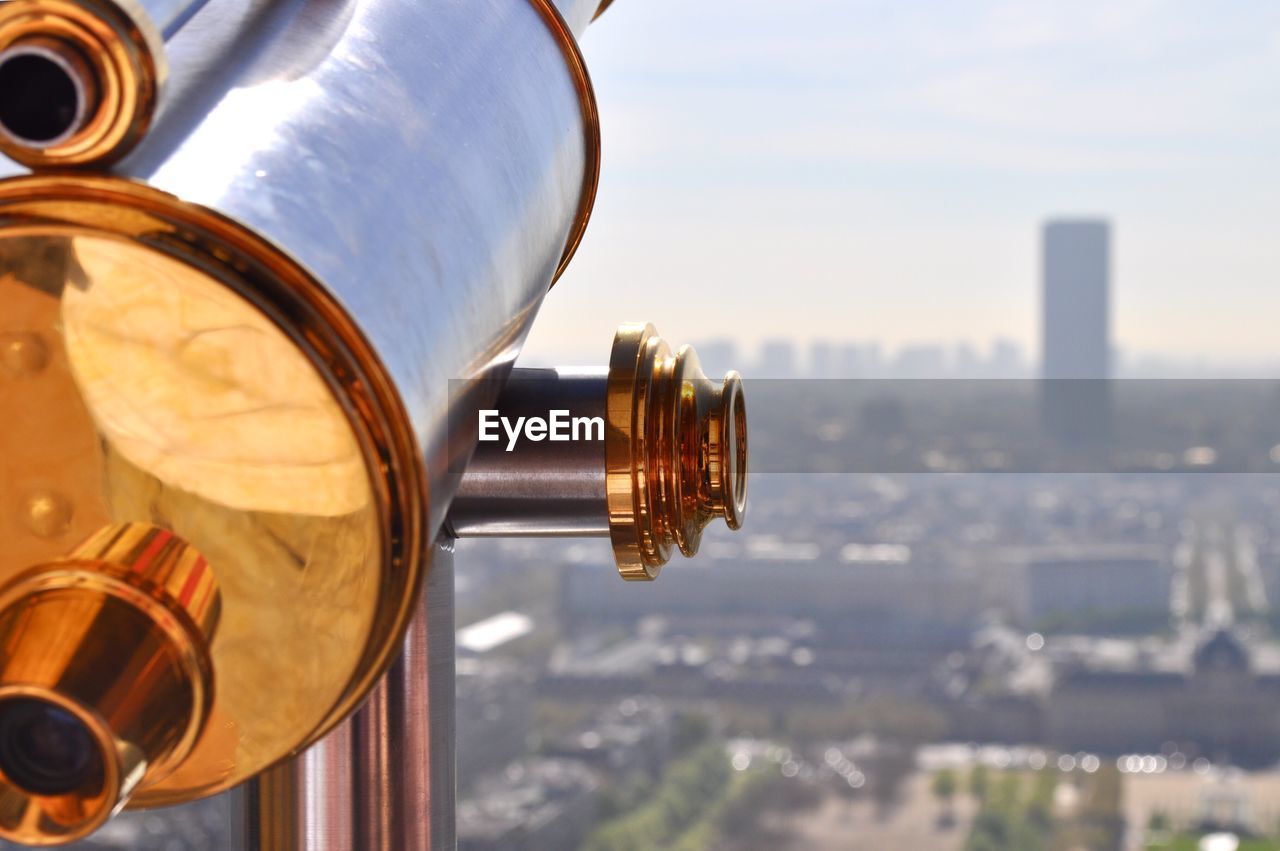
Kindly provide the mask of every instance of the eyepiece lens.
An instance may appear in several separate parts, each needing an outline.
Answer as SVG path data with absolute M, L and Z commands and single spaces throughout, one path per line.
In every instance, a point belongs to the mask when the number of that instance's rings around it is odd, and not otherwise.
M 36 53 L 24 53 L 0 59 L 0 122 L 12 135 L 36 144 L 47 143 L 64 135 L 72 128 L 80 107 L 80 95 L 68 71 L 50 58 Z
M 90 731 L 84 723 L 72 713 L 53 703 L 37 699 L 21 698 L 0 703 L 0 769 L 10 782 L 31 794 L 60 795 L 101 785 L 103 772 L 101 755 Z

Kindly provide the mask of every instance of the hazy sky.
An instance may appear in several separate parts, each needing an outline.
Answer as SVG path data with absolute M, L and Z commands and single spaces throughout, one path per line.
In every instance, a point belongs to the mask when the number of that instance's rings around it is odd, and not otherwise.
M 549 298 L 533 333 L 532 351 L 605 350 L 617 321 L 646 318 L 678 343 L 727 335 L 749 346 L 766 337 L 985 342 L 1001 335 L 1038 347 L 1038 227 L 1054 215 L 1106 215 L 1114 225 L 1114 332 L 1122 349 L 1230 358 L 1280 355 L 1280 2 L 945 2 L 833 0 L 618 0 L 582 41 L 601 104 L 605 163 L 595 217 L 577 260 Z

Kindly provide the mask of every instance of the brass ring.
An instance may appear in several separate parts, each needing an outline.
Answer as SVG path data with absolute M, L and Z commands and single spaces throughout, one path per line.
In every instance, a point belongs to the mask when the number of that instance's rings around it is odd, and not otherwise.
M 601 136 L 598 106 L 593 86 L 577 41 L 552 0 L 530 0 L 560 45 L 578 94 L 584 126 L 584 150 L 585 156 L 584 181 L 575 218 L 562 256 L 552 280 L 551 287 L 560 278 L 575 254 L 583 238 L 593 210 L 601 169 Z

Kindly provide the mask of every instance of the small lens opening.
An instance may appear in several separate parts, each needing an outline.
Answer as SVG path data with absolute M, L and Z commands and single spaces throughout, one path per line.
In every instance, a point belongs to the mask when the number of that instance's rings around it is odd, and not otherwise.
M 94 794 L 101 789 L 104 781 L 102 754 L 89 727 L 72 712 L 52 702 L 33 698 L 15 698 L 0 703 L 0 771 L 14 785 L 31 794 L 53 796 L 73 793 Z
M 73 132 L 82 112 L 81 91 L 68 66 L 41 52 L 12 51 L 0 57 L 0 124 L 9 135 L 20 141 L 38 146 L 52 143 Z

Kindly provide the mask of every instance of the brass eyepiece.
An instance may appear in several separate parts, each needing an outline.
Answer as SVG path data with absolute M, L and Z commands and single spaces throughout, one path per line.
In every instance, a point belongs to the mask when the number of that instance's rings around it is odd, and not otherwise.
M 203 558 L 174 534 L 142 523 L 107 525 L 65 559 L 30 569 L 0 587 L 0 814 L 0 838 L 32 845 L 62 844 L 88 835 L 125 804 L 134 792 L 170 774 L 190 752 L 208 716 L 214 690 L 208 644 L 218 621 L 220 597 L 212 572 Z
M 123 156 L 142 138 L 150 124 L 164 75 L 163 41 L 143 14 L 126 11 L 133 6 L 102 0 L 8 0 L 0 5 L 0 152 L 31 168 L 109 163 Z
M 654 580 L 676 547 L 686 556 L 696 555 L 704 529 L 718 516 L 736 531 L 745 515 L 748 452 L 746 409 L 741 377 L 731 370 L 720 383 L 706 377 L 691 346 L 674 351 L 648 324 L 623 324 L 616 333 L 608 369 L 513 369 L 494 411 L 481 411 L 481 432 L 447 516 L 448 529 L 455 537 L 549 537 L 610 536 L 620 576 L 629 580 Z M 507 442 L 483 433 L 485 418 L 497 417 L 509 434 Z M 557 438 L 550 415 L 560 414 L 565 431 Z M 600 438 L 591 439 L 591 422 L 598 422 Z M 578 425 L 586 425 L 582 440 L 575 437 Z M 525 426 L 526 441 L 518 440 L 522 422 Z
M 627 580 L 653 580 L 676 546 L 687 557 L 697 553 L 703 529 L 716 517 L 723 517 L 731 529 L 739 529 L 745 513 L 747 460 L 746 410 L 740 375 L 731 371 L 720 385 L 705 376 L 693 349 L 685 345 L 673 354 L 670 347 L 649 324 L 624 324 L 616 334 L 609 368 L 606 441 L 606 482 L 610 533 L 620 574 Z

